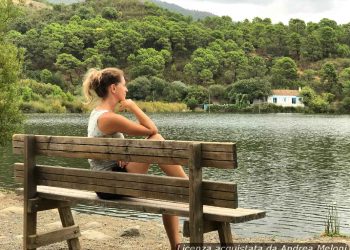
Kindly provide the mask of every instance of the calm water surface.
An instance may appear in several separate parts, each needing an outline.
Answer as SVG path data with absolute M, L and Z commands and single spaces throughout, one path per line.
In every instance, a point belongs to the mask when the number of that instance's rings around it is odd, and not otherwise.
M 237 235 L 246 237 L 261 236 L 296 237 L 304 238 L 320 234 L 324 229 L 324 224 L 328 206 L 336 203 L 341 223 L 341 233 L 350 234 L 350 155 L 350 116 L 336 116 L 289 114 L 266 114 L 262 115 L 230 114 L 203 114 L 180 113 L 176 114 L 151 114 L 164 137 L 168 139 L 215 141 L 230 141 L 237 142 L 238 150 L 239 168 L 235 170 L 204 170 L 205 179 L 232 181 L 238 183 L 239 195 L 239 206 L 247 208 L 258 208 L 267 210 L 267 217 L 256 221 L 233 225 L 233 230 Z M 87 115 L 66 114 L 62 115 L 29 115 L 25 127 L 25 133 L 86 136 Z M 11 146 L 0 147 L 0 187 L 10 189 L 15 187 L 12 177 L 12 165 L 19 157 L 11 155 Z M 92 207 L 80 206 L 76 210 L 119 216 L 144 219 L 160 219 L 159 216 L 134 212 Z M 59 159 L 38 158 L 40 163 L 88 168 L 86 160 Z M 156 174 L 160 174 L 157 168 L 153 167 L 151 171 Z

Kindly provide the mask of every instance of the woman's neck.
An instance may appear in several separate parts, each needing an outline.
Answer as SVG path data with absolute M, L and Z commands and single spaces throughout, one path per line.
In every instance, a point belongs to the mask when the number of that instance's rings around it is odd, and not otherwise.
M 95 108 L 99 110 L 101 110 L 99 109 L 114 111 L 117 103 L 113 100 L 107 99 L 103 100 L 102 101 L 102 102 Z

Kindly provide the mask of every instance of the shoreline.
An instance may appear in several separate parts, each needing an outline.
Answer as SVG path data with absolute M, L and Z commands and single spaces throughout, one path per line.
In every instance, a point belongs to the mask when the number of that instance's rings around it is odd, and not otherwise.
M 105 250 L 120 249 L 135 249 L 135 245 L 139 249 L 169 249 L 167 237 L 161 222 L 152 220 L 141 220 L 117 217 L 113 217 L 105 215 L 89 214 L 73 211 L 75 222 L 79 225 L 81 232 L 80 242 L 83 249 L 87 249 L 96 250 L 101 249 Z M 5 250 L 21 249 L 22 245 L 22 235 L 23 201 L 22 196 L 18 195 L 12 191 L 0 190 L 0 249 Z M 242 238 L 235 236 L 233 230 L 233 239 L 234 243 L 276 243 L 280 242 L 287 243 L 345 243 L 350 246 L 350 237 L 317 237 L 306 239 L 281 239 L 274 237 L 266 237 Z M 61 226 L 57 210 L 51 210 L 38 213 L 38 233 L 56 229 Z M 206 233 L 204 239 L 206 243 L 219 243 L 217 232 Z M 67 249 L 67 244 L 62 242 L 39 248 L 42 249 Z M 131 230 L 140 232 L 132 236 L 128 235 Z M 185 243 L 189 242 L 189 238 L 182 237 L 182 242 Z M 180 232 L 182 226 L 180 223 Z M 122 234 L 128 234 L 123 237 Z

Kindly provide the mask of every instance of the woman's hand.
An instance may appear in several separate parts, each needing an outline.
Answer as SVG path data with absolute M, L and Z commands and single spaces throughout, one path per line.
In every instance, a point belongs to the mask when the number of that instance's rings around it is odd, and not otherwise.
M 126 110 L 132 112 L 133 112 L 134 109 L 138 107 L 134 101 L 130 99 L 127 99 L 120 102 L 119 110 L 120 112 Z

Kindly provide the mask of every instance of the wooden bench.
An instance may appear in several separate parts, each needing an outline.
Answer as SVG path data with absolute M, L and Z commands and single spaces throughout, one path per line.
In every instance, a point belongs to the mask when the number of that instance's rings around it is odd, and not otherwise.
M 64 136 L 26 135 L 13 135 L 13 153 L 24 155 L 24 163 L 15 163 L 15 177 L 18 182 L 23 183 L 24 209 L 23 249 L 32 249 L 62 241 L 67 241 L 69 249 L 81 249 L 79 241 L 80 231 L 78 226 L 74 222 L 71 211 L 71 207 L 77 204 L 99 205 L 159 214 L 171 214 L 190 218 L 184 222 L 183 234 L 190 237 L 190 243 L 203 243 L 203 233 L 218 230 L 221 243 L 228 243 L 232 242 L 230 223 L 239 223 L 265 217 L 265 212 L 260 210 L 238 208 L 237 186 L 233 183 L 202 180 L 202 168 L 223 168 L 230 169 L 237 167 L 236 148 L 234 143 L 195 142 L 183 141 L 158 141 L 127 139 L 93 138 Z M 124 173 L 42 165 L 36 165 L 36 158 L 39 155 L 54 157 L 119 160 L 163 164 L 179 164 L 187 166 L 189 170 L 189 180 L 172 177 Z M 37 212 L 57 208 L 63 225 L 62 229 L 41 234 L 37 234 Z M 93 191 L 111 193 L 132 196 L 118 200 L 107 200 L 99 199 Z

